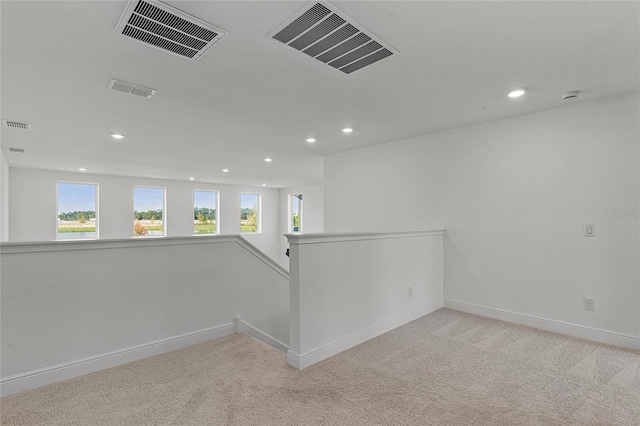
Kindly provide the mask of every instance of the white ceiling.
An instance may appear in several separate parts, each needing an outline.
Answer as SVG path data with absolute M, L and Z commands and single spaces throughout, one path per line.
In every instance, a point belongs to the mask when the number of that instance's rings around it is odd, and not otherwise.
M 640 26 L 639 2 L 567 1 L 533 2 L 332 1 L 334 6 L 400 52 L 348 76 L 270 38 L 268 34 L 307 4 L 303 1 L 169 1 L 165 2 L 229 32 L 225 37 L 195 63 L 118 35 L 113 31 L 128 1 L 5 1 L 1 3 L 1 118 L 33 123 L 32 131 L 2 128 L 2 147 L 26 148 L 27 154 L 6 153 L 10 166 L 69 171 L 86 166 L 91 173 L 187 180 L 192 175 L 198 181 L 281 187 L 322 182 L 322 156 L 431 132 L 567 105 L 559 97 L 564 91 L 581 90 L 578 102 L 639 89 Z M 106 88 L 112 77 L 158 90 L 151 100 L 127 95 Z M 507 99 L 506 90 L 520 85 L 530 88 L 528 95 L 516 100 Z M 125 133 L 127 139 L 117 142 L 109 136 L 113 132 Z M 356 130 L 348 136 L 339 130 L 348 125 Z M 313 145 L 304 141 L 309 135 L 319 140 Z M 262 161 L 267 155 L 275 159 L 271 164 Z

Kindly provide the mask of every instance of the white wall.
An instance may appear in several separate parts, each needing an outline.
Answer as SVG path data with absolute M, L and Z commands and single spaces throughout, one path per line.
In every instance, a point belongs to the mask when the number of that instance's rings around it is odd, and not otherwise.
M 640 335 L 639 218 L 632 213 L 639 208 L 639 95 L 634 92 L 623 96 L 581 103 L 516 117 L 418 137 L 326 157 L 324 162 L 325 190 L 325 232 L 405 230 L 445 227 L 445 299 L 636 336 Z M 596 312 L 585 311 L 582 306 L 583 296 L 596 298 Z M 583 224 L 597 224 L 595 239 L 583 237 Z M 609 210 L 632 212 L 618 217 L 606 215 Z
M 287 345 L 289 334 L 288 306 L 289 284 L 286 272 L 248 246 L 236 236 L 168 237 L 170 238 L 54 242 L 42 243 L 4 243 L 1 248 L 2 285 L 1 314 L 3 392 L 11 392 L 84 373 L 128 361 L 175 347 L 175 341 L 185 341 L 184 336 L 205 340 L 217 337 L 215 328 L 223 327 L 227 334 L 235 332 L 235 316 Z
M 290 347 L 288 353 L 288 363 L 296 368 L 304 368 L 435 310 L 443 306 L 443 242 L 442 231 L 392 234 L 288 234 L 291 249 L 290 306 Z
M 289 208 L 289 194 L 303 194 L 303 227 L 302 231 L 305 233 L 320 233 L 324 232 L 324 185 L 310 185 L 308 186 L 301 186 L 284 188 L 280 189 L 280 213 L 281 217 L 280 224 L 281 230 L 280 235 L 280 251 L 278 259 L 279 263 L 287 270 L 289 270 L 289 259 L 285 254 L 288 247 L 288 243 L 284 234 L 290 233 L 288 220 Z
M 9 166 L 5 156 L 4 152 L 0 150 L 0 241 L 8 241 L 9 237 Z
M 262 200 L 262 232 L 258 234 L 244 234 L 247 240 L 274 259 L 279 259 L 280 244 L 279 197 L 279 190 L 275 189 L 237 186 L 194 182 L 136 178 L 11 168 L 10 173 L 11 184 L 9 188 L 10 198 L 9 222 L 11 241 L 41 241 L 54 240 L 56 236 L 56 181 L 97 183 L 99 187 L 99 234 L 101 239 L 127 238 L 132 236 L 133 216 L 133 185 L 166 187 L 166 216 L 167 236 L 184 236 L 193 234 L 193 189 L 219 190 L 219 227 L 221 234 L 240 234 L 240 192 L 260 193 Z

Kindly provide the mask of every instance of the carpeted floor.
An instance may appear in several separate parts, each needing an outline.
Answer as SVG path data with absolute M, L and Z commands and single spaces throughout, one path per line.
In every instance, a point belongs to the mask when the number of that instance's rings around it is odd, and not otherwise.
M 234 335 L 1 399 L 2 425 L 331 425 L 640 425 L 640 352 L 607 346 L 449 310 L 442 309 L 302 371 L 286 366 L 285 355 L 246 335 Z

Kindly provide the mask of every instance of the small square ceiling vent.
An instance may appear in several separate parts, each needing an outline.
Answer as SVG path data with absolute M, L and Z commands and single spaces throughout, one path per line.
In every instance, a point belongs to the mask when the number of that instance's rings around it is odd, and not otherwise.
M 226 32 L 210 24 L 156 0 L 131 0 L 115 29 L 117 33 L 121 34 L 170 53 L 196 61 L 209 49 L 226 34 Z
M 313 1 L 270 34 L 269 37 L 288 45 L 346 74 L 356 71 L 392 55 L 398 52 L 331 5 L 325 2 Z

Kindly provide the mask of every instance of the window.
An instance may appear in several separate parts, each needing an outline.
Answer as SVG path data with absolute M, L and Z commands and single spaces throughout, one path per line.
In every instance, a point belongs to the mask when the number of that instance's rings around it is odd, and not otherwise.
M 289 232 L 294 233 L 302 233 L 302 204 L 303 194 L 289 194 L 289 213 L 288 217 L 289 227 Z
M 57 185 L 57 239 L 94 239 L 98 237 L 97 208 L 97 184 L 64 183 L 60 182 Z
M 152 187 L 134 187 L 134 219 L 133 236 L 165 236 L 164 217 L 164 199 L 165 189 Z
M 241 210 L 240 214 L 241 224 L 241 233 L 257 233 L 261 232 L 260 225 L 260 194 L 253 194 L 241 193 Z
M 217 196 L 217 191 L 194 190 L 194 226 L 194 234 L 217 234 Z

